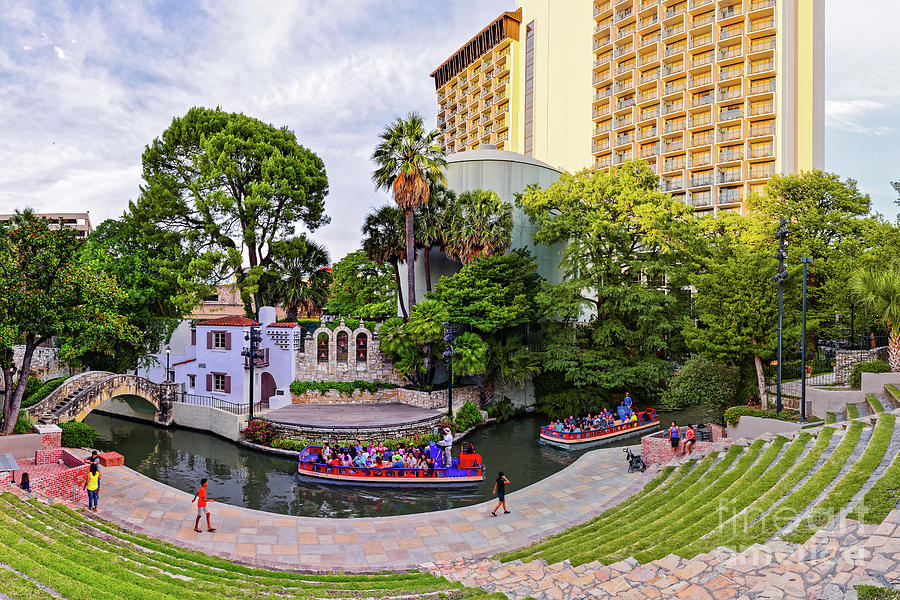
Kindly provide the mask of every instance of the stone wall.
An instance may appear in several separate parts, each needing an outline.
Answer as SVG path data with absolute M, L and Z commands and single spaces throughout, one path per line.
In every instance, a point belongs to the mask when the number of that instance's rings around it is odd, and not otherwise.
M 442 418 L 441 415 L 427 421 L 390 427 L 370 428 L 324 428 L 297 426 L 274 422 L 272 423 L 278 435 L 298 440 L 303 440 L 318 443 L 345 443 L 359 440 L 363 442 L 376 442 L 394 438 L 431 434 Z
M 312 335 L 305 340 L 303 350 L 297 352 L 296 379 L 302 381 L 339 381 L 346 382 L 358 380 L 394 383 L 400 386 L 409 382 L 380 350 L 380 343 L 378 339 L 378 328 L 373 331 L 361 326 L 353 330 L 346 326 L 343 317 L 333 331 L 327 327 L 322 326 L 315 330 Z M 346 356 L 338 356 L 338 340 L 339 334 L 347 336 Z M 327 337 L 327 351 L 323 354 L 318 351 L 320 334 Z M 359 339 L 365 340 L 365 353 L 364 358 L 356 353 Z
M 329 390 L 324 393 L 314 390 L 308 391 L 302 394 L 293 394 L 293 404 L 351 404 L 400 403 L 427 409 L 446 409 L 448 402 L 448 390 L 439 390 L 430 392 L 400 388 L 392 388 L 372 392 L 357 390 L 352 396 L 342 395 L 336 390 Z M 453 402 L 454 414 L 467 401 L 472 401 L 477 407 L 479 398 L 479 390 L 477 386 L 454 387 L 453 394 Z
M 66 377 L 81 372 L 81 369 L 73 369 L 65 363 L 60 360 L 58 354 L 58 349 L 54 347 L 40 346 L 35 349 L 32 357 L 31 370 L 30 375 L 38 378 L 44 381 L 60 377 Z M 13 359 L 17 369 L 21 367 L 25 346 L 23 345 L 17 345 L 13 347 L 14 358 Z M 4 382 L 0 378 L 0 391 L 4 391 Z
M 838 384 L 844 384 L 848 382 L 852 368 L 856 363 L 880 360 L 887 362 L 888 356 L 887 346 L 883 346 L 877 348 L 866 350 L 837 350 L 835 356 L 835 382 Z

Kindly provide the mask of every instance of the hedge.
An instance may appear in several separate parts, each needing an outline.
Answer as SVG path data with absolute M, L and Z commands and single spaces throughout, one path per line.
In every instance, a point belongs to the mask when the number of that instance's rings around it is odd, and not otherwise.
M 352 396 L 357 391 L 365 391 L 372 393 L 385 389 L 393 389 L 401 386 L 392 383 L 382 382 L 373 382 L 358 380 L 350 382 L 312 381 L 295 381 L 290 384 L 290 391 L 294 394 L 302 394 L 310 391 L 317 390 L 322 396 L 331 390 L 337 390 L 340 395 Z
M 795 422 L 799 421 L 800 415 L 798 411 L 790 410 L 783 410 L 779 412 L 757 409 L 745 406 L 736 406 L 728 408 L 725 412 L 724 418 L 727 423 L 733 426 L 737 425 L 741 416 L 750 416 L 774 419 L 791 422 Z M 806 415 L 806 421 L 818 421 L 822 419 L 813 415 Z
M 62 446 L 67 447 L 79 448 L 86 447 L 93 447 L 97 433 L 95 429 L 89 425 L 76 421 L 71 421 L 60 423 L 59 426 L 62 430 L 61 442 Z
M 853 365 L 848 382 L 851 387 L 859 389 L 861 385 L 861 379 L 862 373 L 881 373 L 890 372 L 890 366 L 885 362 L 881 360 L 873 360 L 875 361 L 860 362 Z
M 21 406 L 23 408 L 28 408 L 36 404 L 44 399 L 53 391 L 62 385 L 69 377 L 61 377 L 46 381 L 37 388 L 38 389 L 23 399 Z
M 17 418 L 13 433 L 16 434 L 24 434 L 31 433 L 33 429 L 34 423 L 25 411 L 20 411 Z

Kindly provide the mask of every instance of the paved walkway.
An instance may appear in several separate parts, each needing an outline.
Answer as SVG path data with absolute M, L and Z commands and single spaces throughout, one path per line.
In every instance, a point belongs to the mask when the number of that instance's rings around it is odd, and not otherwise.
M 270 420 L 293 425 L 321 428 L 355 428 L 384 427 L 424 422 L 432 420 L 443 415 L 445 411 L 426 409 L 399 403 L 381 403 L 377 404 L 355 404 L 351 405 L 331 404 L 327 405 L 305 404 L 293 404 L 266 412 L 265 417 Z
M 124 466 L 104 469 L 100 507 L 100 515 L 132 530 L 239 561 L 271 567 L 318 570 L 372 571 L 384 569 L 415 569 L 423 564 L 450 560 L 458 556 L 483 557 L 497 552 L 516 549 L 588 519 L 641 489 L 654 472 L 628 474 L 621 447 L 588 452 L 567 468 L 535 484 L 506 496 L 512 515 L 489 516 L 495 501 L 451 510 L 393 517 L 342 519 L 285 516 L 223 504 L 210 504 L 215 533 L 192 531 L 197 507 L 191 503 L 192 496 L 146 477 Z

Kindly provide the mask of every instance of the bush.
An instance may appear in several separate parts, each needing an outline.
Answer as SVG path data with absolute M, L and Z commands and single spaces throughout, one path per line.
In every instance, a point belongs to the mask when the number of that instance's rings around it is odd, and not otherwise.
M 32 375 L 27 378 L 25 389 L 23 395 L 23 399 L 27 398 L 36 392 L 43 384 L 40 378 Z
M 701 356 L 692 356 L 678 371 L 671 381 L 670 387 L 663 395 L 662 400 L 669 408 L 680 408 L 701 405 L 712 407 L 728 406 L 734 404 L 741 384 L 740 370 L 735 367 L 718 363 Z
M 451 427 L 454 432 L 461 432 L 467 430 L 483 421 L 483 417 L 476 405 L 469 401 L 466 401 L 459 410 Z
M 276 433 L 273 424 L 267 420 L 258 418 L 254 418 L 249 421 L 243 432 L 244 437 L 249 441 L 257 444 L 266 445 L 270 445 L 276 436 Z
M 29 395 L 24 397 L 21 406 L 23 408 L 28 408 L 45 399 L 50 393 L 58 388 L 66 381 L 67 377 L 59 377 L 61 378 L 52 379 L 45 382 Z
M 291 392 L 299 395 L 312 390 L 317 390 L 323 395 L 330 390 L 337 390 L 340 395 L 352 396 L 356 391 L 361 390 L 373 393 L 383 389 L 391 389 L 399 387 L 395 384 L 384 382 L 373 382 L 357 380 L 358 381 L 346 382 L 312 381 L 295 381 L 291 383 L 290 388 Z
M 16 434 L 24 434 L 31 433 L 33 429 L 34 423 L 25 411 L 20 411 L 17 418 L 13 433 Z
M 60 423 L 59 427 L 62 429 L 61 443 L 63 447 L 71 447 L 76 448 L 89 447 L 93 447 L 97 433 L 93 427 L 84 423 L 75 421 Z
M 867 362 L 859 362 L 853 365 L 849 379 L 849 386 L 857 389 L 861 387 L 861 381 L 862 373 L 881 373 L 890 372 L 890 366 L 885 362 L 881 360 L 876 360 Z
M 280 436 L 273 439 L 270 444 L 272 448 L 288 450 L 300 452 L 307 446 L 312 445 L 312 443 L 303 439 L 297 440 L 292 438 L 282 437 Z
M 504 422 L 508 420 L 518 412 L 513 406 L 511 401 L 508 397 L 504 396 L 501 400 L 495 402 L 487 406 L 488 416 L 500 422 Z
M 800 418 L 800 412 L 793 410 L 783 410 L 779 412 L 757 409 L 746 406 L 736 406 L 728 408 L 725 412 L 724 418 L 727 423 L 733 425 L 737 425 L 741 416 L 750 416 L 774 419 L 792 422 L 797 422 Z M 805 421 L 810 422 L 820 421 L 823 419 L 807 413 Z

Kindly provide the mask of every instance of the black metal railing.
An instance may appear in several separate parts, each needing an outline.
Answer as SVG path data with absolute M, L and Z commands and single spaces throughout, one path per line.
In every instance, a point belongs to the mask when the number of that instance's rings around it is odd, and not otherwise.
M 249 402 L 235 403 L 228 400 L 212 396 L 206 396 L 184 393 L 176 396 L 176 401 L 181 403 L 214 408 L 238 415 L 249 414 Z M 254 405 L 254 414 L 268 407 L 268 401 L 265 402 L 256 402 Z

